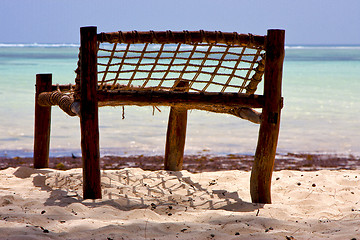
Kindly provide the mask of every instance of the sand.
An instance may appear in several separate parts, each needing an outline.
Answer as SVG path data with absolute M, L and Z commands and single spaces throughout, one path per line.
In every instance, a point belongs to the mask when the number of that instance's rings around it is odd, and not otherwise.
M 28 167 L 11 167 L 0 171 L 0 239 L 168 239 L 360 239 L 360 191 L 359 187 L 360 170 L 337 170 L 303 171 L 286 170 L 274 172 L 272 190 L 273 204 L 260 205 L 250 203 L 249 184 L 250 172 L 237 170 L 195 173 L 184 171 L 179 172 L 159 171 L 146 171 L 139 168 L 127 168 L 120 170 L 102 170 L 103 200 L 82 200 L 82 178 L 81 169 L 77 168 L 64 171 L 51 169 L 36 170 Z

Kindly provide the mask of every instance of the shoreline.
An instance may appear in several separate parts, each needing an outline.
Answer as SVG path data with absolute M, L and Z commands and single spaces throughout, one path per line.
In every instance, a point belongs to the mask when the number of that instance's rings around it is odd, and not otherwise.
M 351 155 L 347 156 L 332 154 L 299 154 L 289 153 L 285 155 L 277 155 L 275 160 L 274 171 L 287 170 L 312 171 L 325 170 L 356 170 L 360 169 L 360 157 L 356 157 Z M 221 171 L 228 170 L 235 170 L 250 171 L 253 163 L 254 156 L 248 155 L 240 155 L 231 154 L 223 156 L 203 155 L 184 155 L 183 169 L 193 173 Z M 119 156 L 109 155 L 100 158 L 101 169 L 106 170 L 113 170 L 133 167 L 140 168 L 144 170 L 164 170 L 163 166 L 164 156 L 148 156 L 144 155 L 124 156 Z M 65 170 L 82 167 L 81 157 L 71 156 L 66 156 L 62 157 L 49 157 L 49 168 L 61 170 Z M 11 167 L 33 167 L 33 157 L 0 157 L 0 169 L 5 169 Z

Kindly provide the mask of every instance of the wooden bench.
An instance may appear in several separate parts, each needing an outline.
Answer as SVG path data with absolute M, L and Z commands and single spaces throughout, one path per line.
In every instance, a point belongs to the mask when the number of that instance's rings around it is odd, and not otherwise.
M 82 27 L 80 31 L 81 39 L 77 75 L 74 85 L 52 85 L 52 74 L 37 74 L 36 81 L 34 159 L 34 168 L 48 167 L 50 133 L 51 105 L 57 105 L 71 116 L 79 115 L 81 127 L 81 141 L 83 168 L 83 197 L 92 199 L 101 198 L 99 152 L 98 107 L 131 105 L 146 106 L 170 106 L 170 111 L 165 150 L 165 170 L 181 171 L 185 141 L 188 108 L 235 115 L 260 124 L 258 142 L 251 174 L 251 193 L 252 201 L 258 203 L 271 203 L 270 186 L 277 145 L 282 104 L 281 89 L 285 30 L 268 30 L 266 36 L 222 32 L 192 31 L 175 32 L 167 31 L 97 33 L 97 27 Z M 256 94 L 257 85 L 264 77 L 263 94 Z M 262 109 L 261 114 L 252 108 Z

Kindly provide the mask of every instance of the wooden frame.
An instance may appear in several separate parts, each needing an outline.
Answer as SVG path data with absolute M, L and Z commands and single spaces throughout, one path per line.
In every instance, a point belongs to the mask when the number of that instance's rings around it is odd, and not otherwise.
M 84 199 L 94 199 L 101 198 L 100 162 L 99 143 L 98 111 L 97 88 L 97 27 L 84 27 L 80 29 L 81 41 L 81 70 L 80 74 L 81 78 L 80 84 L 81 88 L 80 109 L 81 141 L 83 168 L 83 195 Z
M 187 109 L 183 107 L 174 107 L 176 106 L 170 108 L 166 140 L 165 151 L 164 166 L 165 170 L 176 171 L 180 171 L 182 170 L 184 150 L 185 146 L 186 133 L 187 121 Z M 177 85 L 177 87 L 185 87 L 189 83 L 181 81 Z
M 49 152 L 50 136 L 51 114 L 51 106 L 40 106 L 37 100 L 39 96 L 42 92 L 48 92 L 52 91 L 52 74 L 37 74 L 36 77 L 35 109 L 34 144 L 34 168 L 47 168 L 49 161 Z
M 176 91 L 171 92 L 143 91 L 108 91 L 98 90 L 97 71 L 97 43 L 102 41 L 117 42 L 153 42 L 155 33 L 149 32 L 103 33 L 97 34 L 97 27 L 84 27 L 79 30 L 81 35 L 80 94 L 80 106 L 81 142 L 83 165 L 83 181 L 84 199 L 94 199 L 101 198 L 101 184 L 100 180 L 98 110 L 98 106 L 115 105 L 120 101 L 124 105 L 163 105 L 171 107 L 170 112 L 166 140 L 164 165 L 166 170 L 177 171 L 182 170 L 182 166 L 186 134 L 187 116 L 187 109 L 207 106 L 248 107 L 262 108 L 262 113 L 257 146 L 251 176 L 250 184 L 252 201 L 258 203 L 271 203 L 271 180 L 275 157 L 280 125 L 280 116 L 282 105 L 281 89 L 282 81 L 282 71 L 284 55 L 284 46 L 285 30 L 268 30 L 266 38 L 259 36 L 239 35 L 217 32 L 187 32 L 185 37 L 179 37 L 181 33 L 173 32 L 171 36 L 178 41 L 185 43 L 204 38 L 209 42 L 218 42 L 242 44 L 250 44 L 256 46 L 265 45 L 266 56 L 264 82 L 264 95 L 254 95 L 223 93 L 195 93 Z M 48 167 L 50 128 L 51 103 L 40 106 L 37 100 L 42 92 L 52 92 L 51 74 L 42 75 L 37 75 L 35 113 L 34 168 Z M 156 40 L 164 41 L 169 32 L 158 32 Z M 179 81 L 178 85 L 180 90 L 182 85 L 187 83 Z
M 282 88 L 282 76 L 283 62 L 285 54 L 284 46 L 285 34 L 285 30 L 269 30 L 267 34 L 266 51 L 266 57 L 264 83 L 264 105 L 262 113 L 262 121 L 260 125 L 257 148 L 256 149 L 254 163 L 252 169 L 250 184 L 251 197 L 253 202 L 262 203 L 271 203 L 271 180 L 275 158 L 280 126 L 280 115 L 282 107 L 282 98 L 281 94 Z

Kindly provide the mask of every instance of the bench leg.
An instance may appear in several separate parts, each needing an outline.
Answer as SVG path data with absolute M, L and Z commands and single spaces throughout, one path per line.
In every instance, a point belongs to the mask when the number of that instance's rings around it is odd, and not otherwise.
M 87 114 L 82 114 L 81 123 L 81 145 L 82 153 L 83 175 L 83 199 L 98 199 L 102 197 L 101 191 L 100 168 L 99 143 L 99 135 L 97 114 L 93 114 L 97 116 L 83 117 Z
M 285 55 L 284 48 L 285 30 L 269 30 L 267 35 L 266 52 L 266 58 L 264 80 L 264 92 L 265 102 L 262 113 L 262 121 L 260 126 L 258 143 L 251 175 L 250 190 L 253 203 L 271 203 L 271 181 L 278 139 L 280 124 L 280 116 L 282 105 L 281 91 L 282 83 L 282 71 L 284 55 Z
M 166 141 L 165 154 L 165 170 L 176 171 L 181 171 L 182 169 L 184 151 L 186 134 L 187 116 L 187 110 L 183 108 L 170 107 L 170 111 L 168 125 Z
M 43 107 L 38 104 L 37 100 L 40 93 L 45 92 L 51 92 L 52 88 L 52 74 L 36 74 L 36 82 L 35 105 L 35 114 L 34 137 L 34 152 L 33 161 L 34 168 L 48 168 L 49 164 L 49 152 L 50 136 L 51 114 L 51 107 Z
M 258 142 L 251 174 L 250 187 L 251 195 L 253 203 L 271 203 L 271 181 L 276 152 L 279 130 L 279 118 L 276 124 L 269 123 L 265 121 L 260 125 L 259 136 Z
M 102 197 L 101 190 L 100 158 L 99 147 L 98 107 L 97 94 L 97 31 L 96 27 L 84 27 L 80 29 L 81 33 L 81 79 L 80 83 L 81 87 L 80 112 L 81 136 L 82 159 L 83 163 L 83 195 L 84 199 L 98 199 Z

